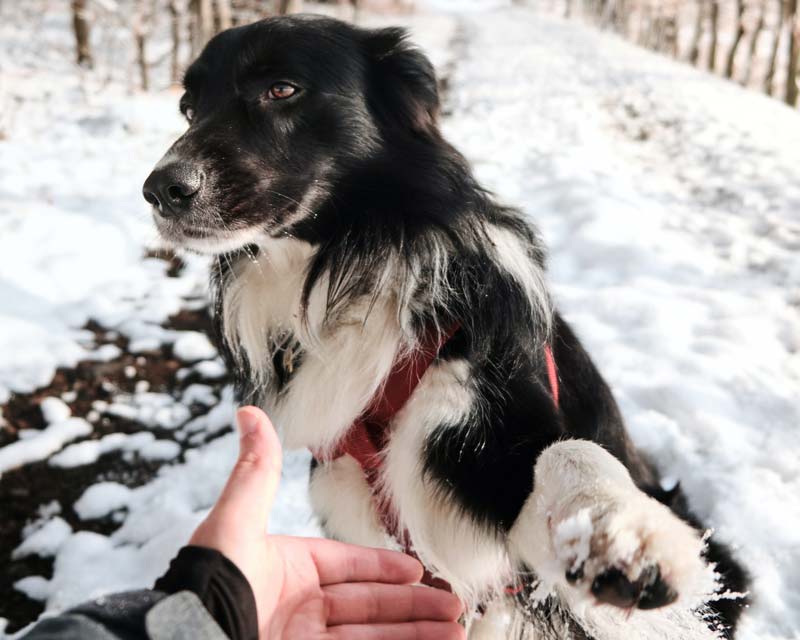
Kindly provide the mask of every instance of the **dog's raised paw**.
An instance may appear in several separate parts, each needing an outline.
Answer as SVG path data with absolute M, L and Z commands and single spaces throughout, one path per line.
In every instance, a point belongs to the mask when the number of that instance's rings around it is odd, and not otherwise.
M 598 601 L 623 608 L 637 607 L 641 609 L 654 609 L 671 604 L 677 600 L 678 594 L 668 583 L 661 578 L 659 565 L 651 565 L 643 570 L 637 580 L 631 581 L 622 570 L 615 568 L 609 569 L 595 577 L 591 585 L 591 592 Z
M 641 494 L 623 499 L 610 498 L 605 502 L 580 509 L 572 515 L 549 523 L 553 546 L 562 567 L 567 584 L 581 591 L 595 602 L 626 609 L 638 608 L 645 610 L 660 608 L 674 603 L 682 596 L 689 598 L 704 590 L 703 583 L 708 581 L 711 573 L 702 557 L 703 543 L 699 534 L 659 503 Z

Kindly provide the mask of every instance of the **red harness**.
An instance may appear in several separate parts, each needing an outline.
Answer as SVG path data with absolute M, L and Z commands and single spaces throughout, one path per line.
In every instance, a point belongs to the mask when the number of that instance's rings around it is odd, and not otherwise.
M 390 422 L 410 398 L 425 373 L 444 346 L 458 330 L 457 324 L 447 333 L 432 332 L 416 351 L 396 362 L 380 392 L 367 409 L 354 423 L 332 453 L 327 456 L 314 455 L 319 462 L 329 462 L 346 455 L 353 457 L 360 465 L 374 497 L 378 513 L 387 532 L 399 542 L 407 554 L 416 558 L 407 530 L 400 531 L 396 514 L 389 498 L 380 490 L 379 481 L 380 469 L 383 461 L 382 454 L 388 442 Z M 550 345 L 545 345 L 544 352 L 548 381 L 554 404 L 559 406 L 559 386 L 555 360 Z M 450 585 L 445 581 L 432 575 L 426 568 L 422 583 L 450 591 Z M 511 586 L 510 591 L 514 593 L 519 590 Z

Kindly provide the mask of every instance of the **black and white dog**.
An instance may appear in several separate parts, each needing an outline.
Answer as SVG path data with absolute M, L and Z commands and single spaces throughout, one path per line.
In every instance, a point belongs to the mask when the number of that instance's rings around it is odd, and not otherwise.
M 290 447 L 310 447 L 322 461 L 312 468 L 311 495 L 318 516 L 331 537 L 367 545 L 397 545 L 385 526 L 375 492 L 387 499 L 412 551 L 476 611 L 468 620 L 469 638 L 654 638 L 690 640 L 731 635 L 744 602 L 746 575 L 722 546 L 706 538 L 679 490 L 663 491 L 655 470 L 632 445 L 611 392 L 569 326 L 554 309 L 545 283 L 544 249 L 523 213 L 497 203 L 475 180 L 466 161 L 439 133 L 437 84 L 430 62 L 396 29 L 364 30 L 328 18 L 298 17 L 269 19 L 215 36 L 187 73 L 180 107 L 190 126 L 160 161 L 143 186 L 161 235 L 176 246 L 218 256 L 212 279 L 220 338 L 244 400 L 267 408 Z M 391 419 L 380 451 L 379 480 L 371 484 L 353 455 L 330 456 L 383 389 L 399 361 L 422 348 L 432 333 L 442 339 L 435 356 Z

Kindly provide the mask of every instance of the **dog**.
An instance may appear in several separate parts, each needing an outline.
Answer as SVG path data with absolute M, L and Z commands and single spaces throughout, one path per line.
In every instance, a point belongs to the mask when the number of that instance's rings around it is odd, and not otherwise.
M 161 236 L 176 247 L 216 256 L 211 275 L 214 317 L 220 343 L 241 399 L 269 410 L 289 447 L 309 447 L 315 454 L 310 480 L 311 502 L 328 536 L 353 543 L 404 549 L 420 558 L 433 580 L 457 593 L 467 605 L 466 625 L 471 639 L 731 638 L 746 600 L 747 576 L 728 549 L 705 535 L 679 487 L 664 491 L 654 466 L 633 446 L 611 392 L 571 328 L 554 307 L 546 285 L 544 248 L 535 228 L 519 210 L 500 204 L 476 181 L 466 160 L 440 134 L 438 86 L 432 65 L 399 28 L 367 30 L 325 17 L 294 16 L 268 19 L 217 34 L 187 71 L 180 106 L 189 126 L 155 167 L 142 188 Z M 391 410 L 376 419 L 374 406 L 392 404 Z M 368 440 L 373 448 L 363 457 L 355 451 Z M 362 440 L 346 445 L 354 432 Z

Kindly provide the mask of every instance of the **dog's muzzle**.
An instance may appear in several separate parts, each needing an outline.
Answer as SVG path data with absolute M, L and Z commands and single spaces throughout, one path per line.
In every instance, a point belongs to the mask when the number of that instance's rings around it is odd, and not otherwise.
M 163 166 L 157 166 L 144 182 L 143 193 L 144 199 L 154 207 L 163 218 L 175 218 L 189 212 L 193 202 L 204 187 L 205 179 L 203 172 L 186 163 L 180 162 L 172 162 Z

